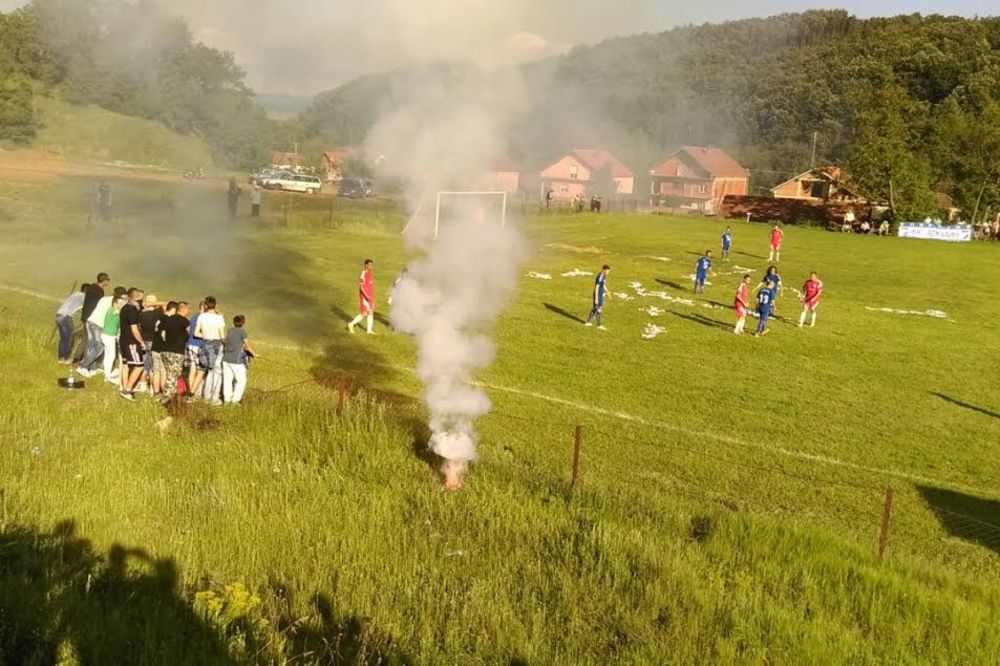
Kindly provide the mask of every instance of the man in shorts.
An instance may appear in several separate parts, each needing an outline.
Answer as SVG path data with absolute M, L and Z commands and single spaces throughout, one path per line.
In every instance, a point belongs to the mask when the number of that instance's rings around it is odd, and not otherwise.
M 190 321 L 186 318 L 190 308 L 188 303 L 182 301 L 177 303 L 173 302 L 168 303 L 163 321 L 161 319 L 159 332 L 162 338 L 159 355 L 159 362 L 162 368 L 162 389 L 160 401 L 163 405 L 169 403 L 176 395 L 178 380 L 182 373 L 189 332 Z
M 734 307 L 737 319 L 734 334 L 739 335 L 743 333 L 749 308 L 749 288 L 752 278 L 751 274 L 747 273 L 743 277 L 742 281 L 738 288 L 736 293 Z
M 186 348 L 185 362 L 188 369 L 187 384 L 189 392 L 193 395 L 193 389 L 198 368 L 198 358 L 203 341 L 195 335 L 198 318 L 205 308 L 205 304 L 202 300 L 193 315 L 190 319 L 189 332 Z
M 782 229 L 776 224 L 772 229 L 770 233 L 770 250 L 769 261 L 780 262 L 780 249 L 785 235 Z
M 134 287 L 128 290 L 128 301 L 122 308 L 120 312 L 119 349 L 123 360 L 121 397 L 128 400 L 135 400 L 134 392 L 135 387 L 143 373 L 144 359 L 147 349 L 140 330 L 140 320 L 141 302 L 144 296 L 143 290 Z
M 144 358 L 144 379 L 147 389 L 152 396 L 159 392 L 154 371 L 154 341 L 156 337 L 156 329 L 163 314 L 163 310 L 159 303 L 156 295 L 150 293 L 144 297 L 140 317 L 140 329 L 147 352 Z
M 176 313 L 178 302 L 169 300 L 163 307 L 155 323 L 151 344 L 152 368 L 149 379 L 154 395 L 160 393 L 166 376 L 166 372 L 162 355 L 165 350 L 165 342 L 163 328 L 164 323 L 168 318 Z M 145 331 L 141 324 L 140 328 L 145 336 Z
M 375 298 L 374 291 L 373 260 L 367 258 L 364 263 L 363 270 L 359 278 L 359 302 L 360 312 L 348 325 L 349 332 L 353 334 L 355 331 L 355 326 L 363 320 L 366 320 L 367 326 L 367 333 L 373 336 L 374 308 Z
M 816 272 L 812 272 L 810 278 L 803 286 L 802 295 L 803 308 L 798 325 L 800 328 L 804 326 L 807 314 L 811 313 L 811 322 L 810 327 L 814 327 L 816 322 L 818 305 L 823 291 L 823 283 L 818 277 Z

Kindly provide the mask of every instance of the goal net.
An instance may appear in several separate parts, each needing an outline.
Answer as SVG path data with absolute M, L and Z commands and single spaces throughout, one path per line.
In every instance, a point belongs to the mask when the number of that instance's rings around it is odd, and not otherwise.
M 436 239 L 450 227 L 456 225 L 481 224 L 505 226 L 507 214 L 507 193 L 503 191 L 442 191 L 437 193 L 434 212 L 433 238 Z

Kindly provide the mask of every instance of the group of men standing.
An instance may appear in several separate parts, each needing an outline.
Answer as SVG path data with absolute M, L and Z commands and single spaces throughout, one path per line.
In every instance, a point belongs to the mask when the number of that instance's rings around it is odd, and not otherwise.
M 72 342 L 75 313 L 79 311 L 84 326 L 82 353 L 75 372 L 86 378 L 103 373 L 105 381 L 118 387 L 121 398 L 134 401 L 137 393 L 147 393 L 166 404 L 182 391 L 193 397 L 201 397 L 211 404 L 240 403 L 247 384 L 247 366 L 254 353 L 244 328 L 245 318 L 237 314 L 228 330 L 214 296 L 206 296 L 192 317 L 189 302 L 172 300 L 165 302 L 139 288 L 115 287 L 111 294 L 105 294 L 111 278 L 102 271 L 94 283 L 85 284 L 61 303 L 56 313 L 56 324 L 59 335 L 58 359 L 61 364 L 73 365 Z

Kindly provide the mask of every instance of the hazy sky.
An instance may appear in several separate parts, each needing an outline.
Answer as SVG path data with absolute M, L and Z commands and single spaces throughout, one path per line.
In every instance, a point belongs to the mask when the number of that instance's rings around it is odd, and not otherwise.
M 184 15 L 198 38 L 215 47 L 233 51 L 248 74 L 249 84 L 260 92 L 311 93 L 335 86 L 356 76 L 415 61 L 445 58 L 468 58 L 487 65 L 534 58 L 562 51 L 572 44 L 595 42 L 613 35 L 660 31 L 681 24 L 726 20 L 832 6 L 830 0 L 716 0 L 712 2 L 660 0 L 155 0 L 167 11 Z M 920 12 L 971 15 L 1000 14 L 1000 2 L 990 0 L 839 0 L 839 6 L 857 15 L 864 16 Z M 0 0 L 0 8 L 7 9 L 23 4 L 23 0 Z

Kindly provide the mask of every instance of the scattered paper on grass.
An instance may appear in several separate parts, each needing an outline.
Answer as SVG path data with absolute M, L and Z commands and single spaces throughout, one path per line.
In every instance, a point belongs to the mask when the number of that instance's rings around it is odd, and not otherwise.
M 655 306 L 650 306 L 644 310 L 642 310 L 652 317 L 657 317 L 663 315 L 665 311 Z
M 948 319 L 948 313 L 939 310 L 931 309 L 923 311 L 897 309 L 884 307 L 878 308 L 866 306 L 865 310 L 885 313 L 928 317 L 938 319 Z
M 757 271 L 754 269 L 734 265 L 732 269 L 731 273 L 754 273 Z
M 528 277 L 536 279 L 547 280 L 551 280 L 552 276 L 549 274 L 532 271 L 528 273 Z
M 654 256 L 650 256 L 646 258 L 653 260 L 663 262 L 670 262 L 674 261 L 671 258 L 667 257 Z
M 651 298 L 657 298 L 669 302 L 691 306 L 695 306 L 695 301 L 691 299 L 675 297 L 668 294 L 664 291 L 647 291 L 640 282 L 631 282 L 627 285 L 634 291 L 638 297 Z
M 593 273 L 576 268 L 571 271 L 567 272 L 561 274 L 562 277 L 572 277 L 589 276 L 593 276 Z
M 641 338 L 647 340 L 651 340 L 666 332 L 666 329 L 651 323 L 647 323 Z
M 616 292 L 612 294 L 619 300 L 628 301 L 635 300 L 635 297 L 632 296 L 625 292 Z

